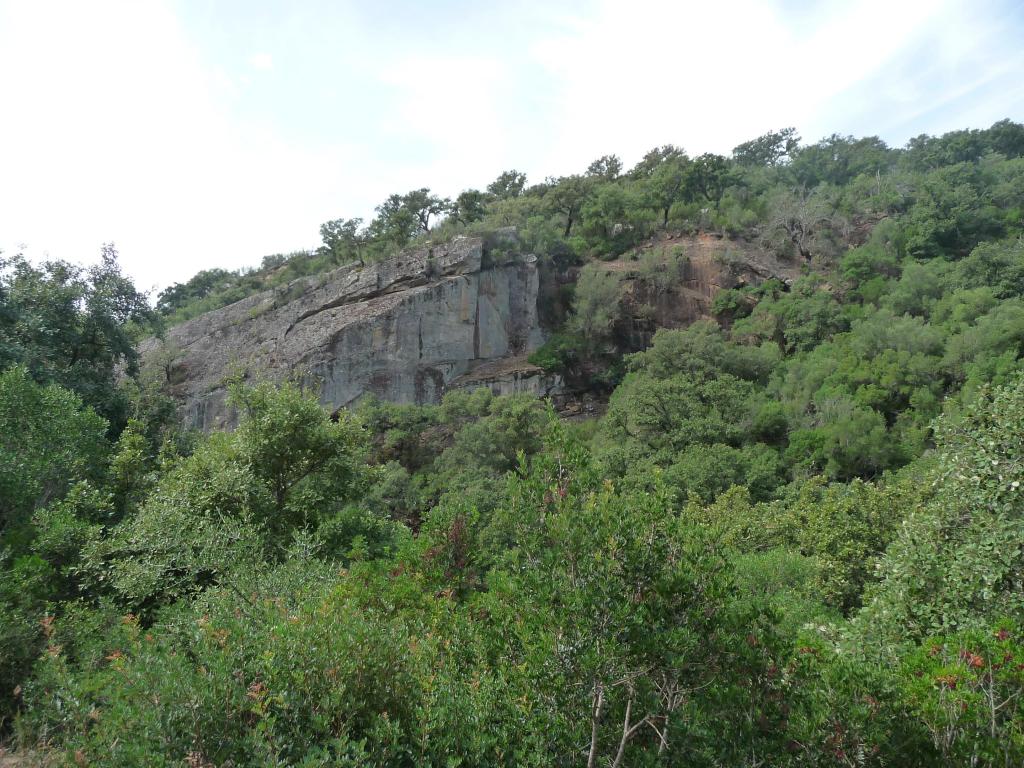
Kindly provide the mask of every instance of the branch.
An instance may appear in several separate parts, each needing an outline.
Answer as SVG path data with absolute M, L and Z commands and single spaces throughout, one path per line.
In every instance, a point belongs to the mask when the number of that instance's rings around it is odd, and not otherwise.
M 616 756 L 612 764 L 612 768 L 617 768 L 621 763 L 622 758 L 624 754 L 626 743 L 630 733 L 630 719 L 633 700 L 632 692 L 627 700 L 627 704 L 623 726 L 623 732 L 617 752 Z
M 650 715 L 646 716 L 631 726 L 630 721 L 634 696 L 632 691 L 627 701 L 627 705 L 623 725 L 623 730 L 616 756 L 612 764 L 612 768 L 619 768 L 623 759 L 626 745 L 636 731 L 650 720 Z
M 658 756 L 662 755 L 667 747 L 668 720 L 668 716 L 665 715 L 661 717 L 665 722 L 664 729 L 659 729 L 654 723 L 654 718 L 651 717 L 645 718 L 644 722 L 652 728 L 659 738 Z

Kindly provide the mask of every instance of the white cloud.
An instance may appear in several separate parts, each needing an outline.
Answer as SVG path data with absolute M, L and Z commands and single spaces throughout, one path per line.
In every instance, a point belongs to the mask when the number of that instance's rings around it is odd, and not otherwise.
M 748 137 L 753 117 L 766 128 L 795 119 L 778 100 L 778 77 L 790 68 L 791 35 L 765 3 L 755 1 L 735 3 L 665 3 L 654 0 L 638 0 L 628 5 L 604 1 L 569 34 L 538 42 L 533 52 L 560 85 L 561 99 L 554 125 L 557 132 L 548 155 L 540 161 L 561 173 L 585 167 L 592 158 L 611 151 L 624 154 L 629 161 L 651 147 L 668 142 L 683 144 L 688 151 L 727 150 L 739 136 Z
M 791 13 L 762 0 L 709 3 L 636 0 L 627 4 L 604 0 L 569 33 L 538 42 L 532 51 L 560 84 L 562 95 L 555 140 L 543 162 L 564 172 L 580 168 L 600 153 L 621 152 L 629 162 L 654 145 L 667 142 L 682 144 L 689 152 L 729 152 L 734 145 L 768 130 L 794 124 L 812 140 L 833 129 L 821 106 L 882 71 L 903 50 L 945 18 L 950 2 L 870 0 L 817 7 L 813 19 L 792 20 Z
M 273 57 L 268 53 L 256 53 L 249 58 L 249 64 L 253 69 L 261 71 L 270 71 L 273 67 Z
M 390 191 L 404 191 L 405 187 L 428 186 L 445 194 L 456 194 L 468 185 L 485 183 L 490 180 L 488 166 L 497 166 L 506 151 L 510 138 L 503 118 L 502 95 L 506 87 L 506 76 L 497 60 L 481 56 L 450 54 L 410 54 L 387 66 L 381 74 L 381 82 L 392 90 L 393 107 L 380 117 L 386 140 L 398 146 L 415 143 L 424 147 L 415 160 L 395 168 L 391 175 L 403 179 Z M 481 168 L 486 169 L 485 177 L 481 179 Z
M 794 124 L 809 141 L 834 131 L 898 135 L 926 119 L 931 131 L 985 123 L 1024 108 L 1024 52 L 992 7 L 951 0 L 866 0 L 815 4 L 803 14 L 758 0 L 711 3 L 601 0 L 571 15 L 559 4 L 530 6 L 514 43 L 460 31 L 444 37 L 391 39 L 341 8 L 331 25 L 312 26 L 318 15 L 292 15 L 287 30 L 248 50 L 240 31 L 235 56 L 201 49 L 171 0 L 94 0 L 90 3 L 0 0 L 0 169 L 0 249 L 28 243 L 32 253 L 83 261 L 98 254 L 101 242 L 115 240 L 129 271 L 143 287 L 186 279 L 200 268 L 252 265 L 264 254 L 316 245 L 318 223 L 338 216 L 367 215 L 387 194 L 426 185 L 446 195 L 487 182 L 505 167 L 520 167 L 532 177 L 575 172 L 602 153 L 617 152 L 631 163 L 653 145 L 674 142 L 692 152 L 723 151 L 770 129 Z M 299 79 L 320 120 L 311 121 L 295 98 L 283 106 L 281 90 Z M 321 60 L 313 54 L 331 44 L 344 54 Z
M 3 7 L 0 40 L 0 72 L 19 74 L 0 81 L 0 100 L 7 114 L 0 124 L 0 165 L 5 171 L 0 189 L 0 249 L 27 243 L 31 253 L 79 261 L 95 258 L 103 241 L 115 240 L 129 271 L 141 286 L 165 285 L 212 266 L 234 267 L 256 263 L 261 255 L 315 244 L 316 225 L 311 215 L 346 197 L 324 168 L 344 169 L 358 153 L 344 145 L 309 150 L 292 146 L 272 131 L 234 120 L 216 94 L 224 93 L 223 78 L 207 72 L 167 7 L 151 0 L 96 3 L 18 3 Z

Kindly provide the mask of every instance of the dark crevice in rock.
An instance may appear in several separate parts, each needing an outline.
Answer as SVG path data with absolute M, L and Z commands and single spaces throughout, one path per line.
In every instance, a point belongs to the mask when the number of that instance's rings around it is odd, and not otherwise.
M 477 286 L 475 310 L 473 334 L 473 359 L 480 359 L 480 292 Z

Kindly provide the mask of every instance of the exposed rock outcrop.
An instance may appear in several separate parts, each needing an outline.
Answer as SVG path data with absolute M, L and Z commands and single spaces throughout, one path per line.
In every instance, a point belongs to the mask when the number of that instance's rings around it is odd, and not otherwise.
M 542 368 L 529 362 L 526 356 L 518 356 L 486 363 L 474 368 L 469 372 L 453 380 L 448 389 L 469 389 L 486 388 L 496 395 L 530 394 L 539 397 L 549 397 L 560 393 L 564 387 L 560 375 L 545 372 Z
M 598 263 L 603 269 L 621 274 L 624 281 L 624 301 L 627 309 L 615 332 L 625 349 L 638 350 L 648 347 L 656 329 L 685 327 L 700 319 L 712 317 L 711 304 L 719 290 L 758 285 L 773 278 L 790 285 L 800 274 L 800 264 L 779 259 L 754 244 L 707 233 L 692 235 L 671 235 L 665 236 L 634 252 L 633 258 Z M 656 280 L 644 275 L 645 257 L 648 264 L 661 262 L 666 270 L 677 270 L 677 274 L 660 274 Z
M 225 378 L 233 374 L 278 380 L 297 375 L 319 390 L 322 404 L 335 410 L 370 394 L 395 402 L 436 403 L 452 381 L 486 364 L 523 358 L 544 341 L 537 314 L 538 274 L 535 256 L 518 254 L 508 234 L 490 249 L 481 238 L 460 238 L 444 245 L 407 252 L 391 260 L 366 266 L 348 265 L 326 274 L 298 280 L 280 289 L 264 292 L 194 319 L 170 330 L 165 341 L 150 340 L 143 345 L 142 354 L 151 361 L 164 355 L 168 383 L 181 402 L 185 422 L 206 431 L 232 423 L 232 415 L 225 403 Z M 513 382 L 519 378 L 515 371 L 505 371 Z
M 548 323 L 561 324 L 567 309 L 566 291 L 579 273 L 576 267 L 560 273 L 548 269 L 546 290 L 541 292 L 537 258 L 519 253 L 519 243 L 513 231 L 503 230 L 486 239 L 461 237 L 447 244 L 406 252 L 393 259 L 363 267 L 353 264 L 258 294 L 172 328 L 164 341 L 150 340 L 142 345 L 143 358 L 163 368 L 170 391 L 180 401 L 183 421 L 204 431 L 230 425 L 234 418 L 225 401 L 228 376 L 277 380 L 298 376 L 320 393 L 321 403 L 334 411 L 370 394 L 396 403 L 435 403 L 449 389 L 487 387 L 497 394 L 527 393 L 550 397 L 565 410 L 577 399 L 582 410 L 593 409 L 583 401 L 594 389 L 585 372 L 566 381 L 529 363 L 527 356 L 545 340 L 537 301 L 544 302 Z M 774 278 L 790 283 L 799 273 L 799 266 L 780 261 L 750 243 L 705 235 L 662 235 L 623 259 L 597 263 L 599 267 L 622 276 L 624 310 L 614 331 L 621 352 L 645 348 L 658 327 L 682 327 L 711 314 L 711 304 L 717 291 Z

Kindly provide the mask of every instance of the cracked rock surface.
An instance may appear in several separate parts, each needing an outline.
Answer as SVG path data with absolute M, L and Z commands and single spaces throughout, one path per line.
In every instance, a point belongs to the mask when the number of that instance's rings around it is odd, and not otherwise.
M 538 272 L 535 257 L 488 250 L 481 238 L 463 237 L 443 245 L 407 252 L 389 260 L 365 266 L 346 265 L 331 272 L 302 279 L 197 317 L 168 331 L 164 340 L 149 339 L 142 346 L 143 357 L 162 366 L 187 423 L 206 431 L 232 424 L 234 417 L 225 403 L 225 378 L 239 373 L 252 380 L 298 377 L 319 391 L 321 403 L 334 411 L 370 394 L 396 403 L 436 403 L 451 382 L 481 366 L 525 356 L 544 341 L 537 314 Z

